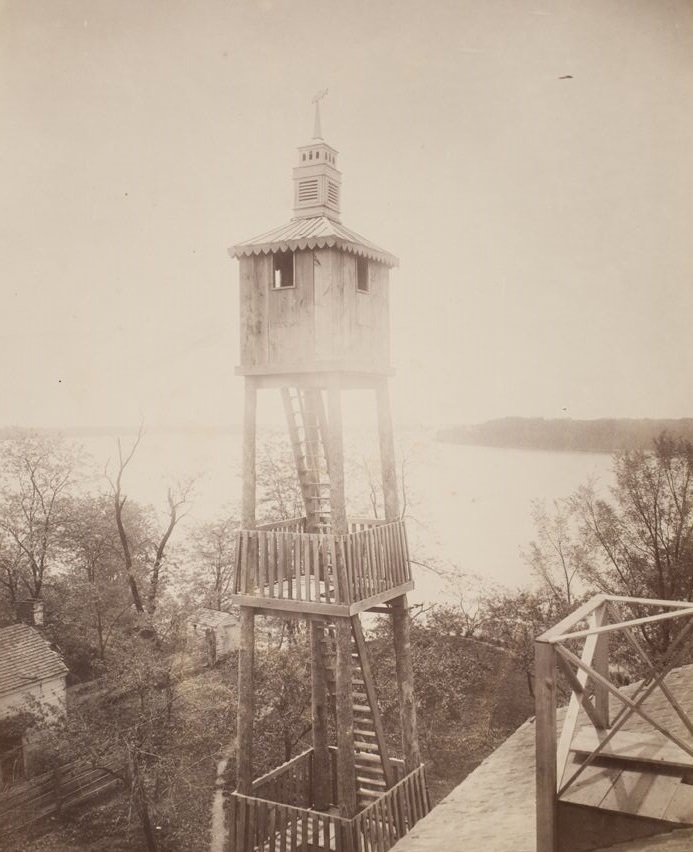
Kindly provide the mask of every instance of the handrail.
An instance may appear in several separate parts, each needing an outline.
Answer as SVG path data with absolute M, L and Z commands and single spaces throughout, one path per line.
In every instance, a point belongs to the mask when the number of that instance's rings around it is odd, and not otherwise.
M 681 662 L 693 639 L 693 604 L 689 601 L 673 601 L 602 594 L 595 596 L 536 639 L 535 701 L 536 705 L 536 772 L 537 852 L 555 852 L 560 842 L 558 835 L 558 801 L 595 759 L 610 753 L 607 747 L 632 717 L 636 717 L 686 754 L 693 756 L 693 721 L 672 692 L 665 679 L 671 670 Z M 626 694 L 609 680 L 609 642 L 611 635 L 622 634 L 648 674 Z M 669 644 L 667 653 L 659 668 L 637 637 L 636 628 L 682 620 L 684 624 Z M 583 761 L 570 765 L 571 747 L 581 713 L 597 732 L 596 745 Z M 688 742 L 664 720 L 643 709 L 644 701 L 658 689 L 692 739 Z M 557 692 L 557 671 L 563 672 L 572 691 L 559 741 L 556 734 Z M 618 608 L 622 603 L 637 607 L 636 612 L 652 607 L 668 610 L 639 617 L 625 618 Z M 621 705 L 613 720 L 609 720 L 609 697 Z M 585 640 L 581 653 L 567 647 L 581 640 Z M 576 625 L 586 621 L 587 627 L 575 630 Z
M 237 541 L 237 567 L 234 590 L 239 595 L 326 604 L 348 605 L 382 593 L 411 581 L 408 545 L 404 520 L 383 522 L 372 521 L 370 525 L 342 535 L 321 532 L 311 533 L 294 529 L 288 530 L 276 525 L 239 531 Z

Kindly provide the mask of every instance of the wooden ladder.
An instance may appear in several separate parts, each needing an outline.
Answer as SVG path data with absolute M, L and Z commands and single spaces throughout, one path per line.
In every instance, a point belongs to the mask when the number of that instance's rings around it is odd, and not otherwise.
M 317 389 L 304 389 L 284 387 L 281 392 L 298 477 L 306 512 L 307 530 L 311 532 L 325 532 L 331 530 L 331 514 L 329 464 L 326 448 L 327 424 L 321 390 Z
M 394 784 L 394 772 L 387 751 L 382 722 L 379 710 L 369 655 L 358 615 L 350 618 L 352 631 L 352 696 L 354 719 L 355 759 L 357 802 L 360 809 L 372 803 Z M 329 624 L 323 635 L 323 657 L 329 696 L 333 709 L 336 704 L 336 655 L 334 626 Z

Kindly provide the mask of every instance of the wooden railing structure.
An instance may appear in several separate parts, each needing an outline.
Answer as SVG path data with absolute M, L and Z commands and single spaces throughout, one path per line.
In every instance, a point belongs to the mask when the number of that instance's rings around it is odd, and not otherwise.
M 337 852 L 386 852 L 422 818 L 430 809 L 423 764 L 405 775 L 403 761 L 392 760 L 397 781 L 375 801 L 349 819 L 341 817 L 335 806 L 323 811 L 313 810 L 313 777 L 312 768 L 313 750 L 309 749 L 253 782 L 250 796 L 234 792 L 231 797 L 231 849 L 246 852 L 288 852 L 330 850 Z M 336 799 L 335 749 L 331 749 L 332 765 L 332 801 Z
M 236 602 L 242 605 L 336 615 L 354 615 L 394 595 L 405 593 L 413 588 L 409 560 L 408 546 L 404 521 L 354 520 L 349 523 L 349 532 L 343 535 L 305 532 L 305 518 L 263 525 L 251 530 L 241 530 L 238 535 L 235 589 Z
M 618 758 L 659 767 L 693 767 L 693 722 L 666 682 L 667 674 L 690 654 L 693 635 L 693 602 L 634 598 L 599 594 L 536 639 L 535 651 L 537 852 L 557 852 L 561 847 L 558 812 L 562 799 L 595 760 Z M 610 654 L 617 638 L 621 644 L 625 643 L 645 674 L 644 678 L 625 691 L 617 687 L 610 678 Z M 560 735 L 557 731 L 557 680 L 559 671 L 571 691 Z M 665 652 L 655 658 L 646 641 L 647 632 L 663 628 L 670 630 Z M 642 705 L 658 689 L 662 694 L 667 713 L 647 711 Z M 644 727 L 655 735 L 651 737 L 624 732 L 625 723 L 637 719 L 640 733 Z M 638 748 L 629 754 L 623 745 L 638 739 Z M 609 699 L 618 710 L 610 720 Z M 586 755 L 579 762 L 571 759 L 576 751 Z M 578 722 L 586 726 L 580 732 Z

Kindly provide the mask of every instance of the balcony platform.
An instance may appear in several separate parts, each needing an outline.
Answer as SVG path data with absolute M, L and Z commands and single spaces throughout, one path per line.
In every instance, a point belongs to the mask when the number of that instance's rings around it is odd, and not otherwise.
M 411 575 L 405 526 L 403 521 L 356 520 L 351 522 L 347 533 L 339 535 L 327 532 L 309 533 L 305 531 L 305 518 L 264 525 L 252 530 L 242 530 L 238 533 L 236 576 L 233 598 L 233 604 L 253 607 L 276 615 L 281 612 L 293 614 L 302 613 L 336 616 L 352 616 L 411 591 L 414 586 Z

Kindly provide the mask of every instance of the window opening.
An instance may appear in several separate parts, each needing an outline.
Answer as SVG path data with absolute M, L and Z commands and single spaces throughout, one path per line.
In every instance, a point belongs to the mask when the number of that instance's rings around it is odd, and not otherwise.
M 289 251 L 281 251 L 273 254 L 273 289 L 281 289 L 294 286 L 294 274 L 293 253 Z

